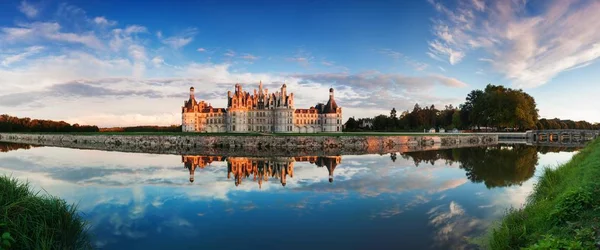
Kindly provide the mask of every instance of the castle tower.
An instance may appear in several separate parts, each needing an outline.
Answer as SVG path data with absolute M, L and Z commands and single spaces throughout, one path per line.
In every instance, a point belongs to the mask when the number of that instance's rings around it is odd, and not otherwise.
M 284 83 L 282 86 L 281 90 L 282 94 L 282 98 L 283 97 L 285 98 L 287 95 L 287 85 Z
M 194 92 L 195 91 L 194 87 L 190 87 L 190 99 L 195 99 Z

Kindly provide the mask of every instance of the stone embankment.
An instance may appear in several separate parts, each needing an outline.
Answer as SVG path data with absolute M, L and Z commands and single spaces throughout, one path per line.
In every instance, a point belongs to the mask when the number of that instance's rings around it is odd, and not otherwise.
M 234 156 L 238 154 L 252 154 L 270 156 L 366 154 L 398 152 L 403 152 L 421 149 L 428 149 L 493 145 L 498 143 L 498 135 L 472 135 L 416 136 L 205 136 L 183 135 L 179 136 L 163 135 L 110 135 L 44 134 L 0 133 L 0 141 L 37 145 L 99 150 L 167 154 L 196 154 Z

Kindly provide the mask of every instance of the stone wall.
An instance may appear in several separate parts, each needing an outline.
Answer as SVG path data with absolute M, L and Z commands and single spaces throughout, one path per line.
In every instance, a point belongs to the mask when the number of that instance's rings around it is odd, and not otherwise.
M 31 144 L 36 145 L 129 152 L 157 153 L 162 154 L 195 154 L 233 156 L 237 154 L 243 155 L 272 156 L 320 155 L 363 154 L 383 154 L 393 152 L 403 152 L 421 149 L 429 149 L 480 146 L 497 144 L 498 140 L 497 135 L 471 135 L 461 136 L 455 135 L 433 136 L 213 136 L 183 135 L 179 136 L 123 135 L 104 135 L 42 134 L 0 133 L 0 141 Z

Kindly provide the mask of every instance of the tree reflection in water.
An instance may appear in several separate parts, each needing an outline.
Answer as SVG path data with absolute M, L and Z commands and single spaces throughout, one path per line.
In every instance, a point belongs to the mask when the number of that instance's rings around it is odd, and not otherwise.
M 502 187 L 516 185 L 520 185 L 532 177 L 538 162 L 538 150 L 543 153 L 566 150 L 562 148 L 539 147 L 523 145 L 513 145 L 509 146 L 501 145 L 496 146 L 448 149 L 431 151 L 407 152 L 401 154 L 404 159 L 412 159 L 417 167 L 422 163 L 427 163 L 432 165 L 439 160 L 443 160 L 445 164 L 450 165 L 456 163 L 460 164 L 460 168 L 466 170 L 466 175 L 471 182 L 479 183 L 483 182 L 487 188 Z M 395 161 L 393 154 L 391 159 Z

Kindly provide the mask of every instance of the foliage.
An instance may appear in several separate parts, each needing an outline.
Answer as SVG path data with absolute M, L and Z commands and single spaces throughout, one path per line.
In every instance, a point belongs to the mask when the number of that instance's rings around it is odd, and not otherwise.
M 9 232 L 5 232 L 1 234 L 0 239 L 0 250 L 6 250 L 11 249 L 13 244 L 16 242 Z M 1 229 L 6 226 L 6 223 L 0 223 L 0 232 L 2 232 L 2 230 Z
M 500 225 L 492 230 L 489 244 L 491 249 L 517 249 L 521 248 L 534 249 L 595 249 L 598 241 L 598 224 L 600 220 L 600 185 L 597 181 L 600 176 L 600 138 L 587 145 L 567 163 L 557 168 L 546 168 L 528 199 L 527 203 L 523 208 L 511 210 L 503 219 Z
M 0 177 L 0 219 L 5 224 L 0 227 L 0 231 L 11 232 L 3 234 L 2 239 L 10 243 L 12 249 L 91 249 L 92 245 L 87 232 L 87 228 L 86 224 L 78 214 L 75 206 L 69 205 L 63 200 L 47 195 L 41 195 L 32 191 L 28 184 L 19 182 L 15 178 L 4 177 Z M 3 246 L 5 249 L 6 245 L 2 240 Z
M 100 132 L 179 132 L 183 131 L 181 125 L 173 125 L 169 126 L 144 126 L 124 127 L 102 128 L 101 127 Z
M 479 127 L 483 126 L 487 127 L 506 128 L 522 130 L 535 128 L 538 117 L 538 112 L 534 98 L 520 89 L 516 90 L 499 85 L 499 86 L 488 84 L 484 90 L 474 90 L 468 94 L 466 101 L 461 107 L 461 111 L 465 114 L 462 118 L 462 123 L 467 126 L 472 127 Z
M 72 125 L 63 121 L 40 120 L 36 119 L 26 118 L 19 118 L 5 114 L 0 116 L 0 132 L 98 132 L 99 130 L 97 126 L 91 126 L 75 124 Z

